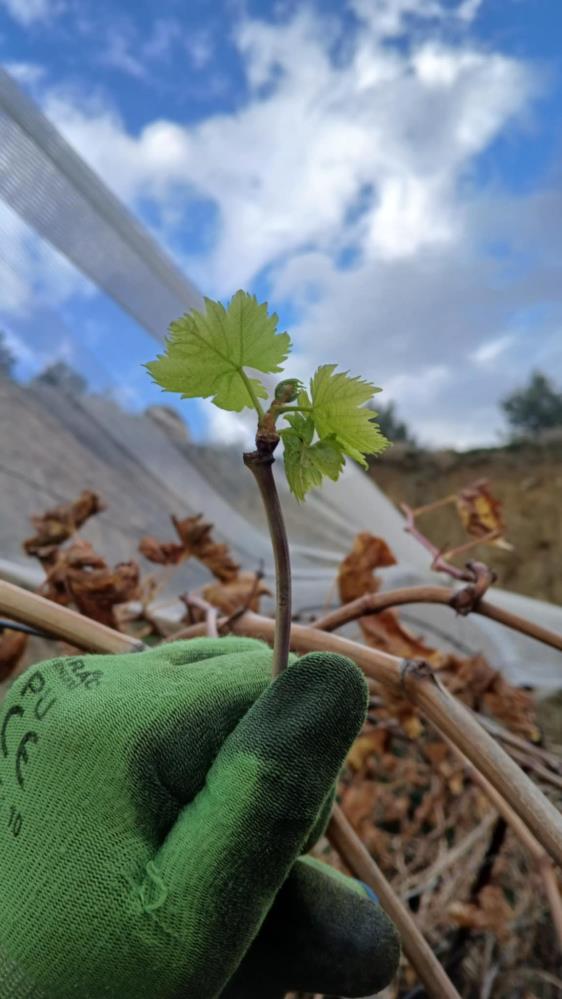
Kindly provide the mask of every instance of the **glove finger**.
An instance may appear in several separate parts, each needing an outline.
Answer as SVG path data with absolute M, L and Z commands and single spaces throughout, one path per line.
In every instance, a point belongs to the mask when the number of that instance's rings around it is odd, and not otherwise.
M 195 995 L 215 995 L 230 978 L 251 943 L 313 827 L 350 746 L 361 727 L 366 712 L 367 690 L 363 675 L 351 661 L 335 655 L 314 652 L 293 663 L 260 696 L 224 744 L 208 774 L 206 784 L 193 803 L 185 808 L 148 870 L 139 893 L 145 912 L 158 912 L 158 918 L 185 941 L 190 971 L 188 986 Z M 217 947 L 222 960 L 216 961 Z
M 387 986 L 396 973 L 400 955 L 399 937 L 393 923 L 360 883 L 311 858 L 297 860 L 276 899 L 258 935 L 237 971 L 221 995 L 221 999 L 261 999 L 266 996 L 284 996 L 288 990 L 354 997 L 374 994 Z
M 271 649 L 261 642 L 251 641 L 206 640 L 176 643 L 169 646 L 170 654 L 159 660 L 148 656 L 144 676 L 150 687 L 150 712 L 137 728 L 128 752 L 132 791 L 139 822 L 156 849 L 166 836 L 184 806 L 193 800 L 204 786 L 207 774 L 223 744 L 255 701 L 271 682 Z

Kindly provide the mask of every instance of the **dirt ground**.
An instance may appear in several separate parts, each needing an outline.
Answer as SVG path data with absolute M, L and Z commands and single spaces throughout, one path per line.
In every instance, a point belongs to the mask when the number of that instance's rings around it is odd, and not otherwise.
M 502 502 L 507 538 L 514 546 L 514 551 L 503 551 L 490 545 L 477 547 L 471 555 L 491 565 L 497 573 L 499 585 L 507 589 L 562 605 L 562 439 L 540 443 L 519 443 L 500 448 L 483 449 L 460 453 L 452 451 L 430 452 L 395 445 L 384 457 L 375 460 L 371 472 L 375 480 L 394 503 L 404 501 L 413 506 L 422 505 L 455 492 L 477 479 L 487 479 L 494 495 Z M 453 545 L 466 540 L 453 505 L 420 517 L 419 526 L 438 546 Z

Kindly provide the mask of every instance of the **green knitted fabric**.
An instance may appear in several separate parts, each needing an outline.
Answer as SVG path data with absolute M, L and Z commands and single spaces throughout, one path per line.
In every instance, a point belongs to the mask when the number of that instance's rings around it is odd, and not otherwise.
M 143 654 L 56 659 L 32 668 L 15 681 L 0 709 L 0 992 L 1 999 L 156 999 L 209 999 L 220 995 L 237 972 L 239 995 L 254 994 L 244 983 L 244 957 L 248 953 L 248 984 L 261 962 L 250 956 L 256 938 L 294 864 L 320 830 L 343 759 L 364 718 L 367 691 L 361 673 L 351 662 L 335 655 L 313 653 L 291 663 L 283 675 L 270 684 L 271 650 L 257 640 L 228 638 L 174 643 Z M 375 939 L 385 982 L 392 976 L 397 960 L 396 937 L 378 906 L 368 903 L 381 917 L 382 934 Z M 298 881 L 297 896 L 310 896 L 310 880 L 293 874 L 287 883 Z

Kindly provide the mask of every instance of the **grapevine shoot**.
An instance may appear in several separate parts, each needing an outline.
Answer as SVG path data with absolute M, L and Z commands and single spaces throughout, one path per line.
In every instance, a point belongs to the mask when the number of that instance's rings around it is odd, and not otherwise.
M 253 407 L 258 417 L 258 437 L 268 437 L 275 445 L 281 437 L 284 447 L 284 461 L 289 488 L 301 502 L 309 490 L 321 484 L 324 476 L 337 481 L 348 456 L 367 467 L 366 455 L 382 452 L 389 444 L 374 421 L 375 413 L 364 406 L 379 389 L 360 377 L 353 377 L 347 372 L 337 372 L 334 364 L 321 365 L 311 378 L 308 391 L 297 379 L 287 378 L 277 383 L 270 401 L 270 392 L 256 372 L 268 375 L 281 373 L 292 346 L 288 333 L 277 331 L 278 317 L 252 295 L 239 290 L 226 308 L 220 303 L 206 298 L 206 312 L 193 311 L 172 323 L 164 354 L 146 365 L 154 381 L 165 391 L 177 393 L 183 398 L 211 398 L 215 405 L 225 410 L 237 412 Z M 282 417 L 286 424 L 278 430 L 277 423 Z

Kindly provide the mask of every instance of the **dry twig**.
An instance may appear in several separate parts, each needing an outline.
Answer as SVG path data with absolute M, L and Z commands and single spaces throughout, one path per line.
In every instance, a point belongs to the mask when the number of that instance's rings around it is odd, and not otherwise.
M 378 896 L 384 909 L 396 925 L 400 933 L 405 954 L 417 972 L 426 989 L 427 994 L 435 999 L 460 999 L 459 995 L 442 966 L 420 932 L 408 910 L 400 900 L 378 866 L 354 831 L 341 809 L 335 807 L 328 829 L 328 834 L 331 844 L 335 847 L 350 870 L 372 888 Z
M 401 588 L 380 593 L 368 593 L 320 618 L 314 622 L 314 627 L 326 631 L 333 631 L 361 617 L 376 613 L 385 609 L 402 605 L 420 603 L 442 604 L 464 614 L 473 612 L 494 620 L 510 628 L 546 644 L 562 652 L 562 636 L 482 599 L 476 601 L 466 610 L 460 608 L 459 593 L 465 593 L 469 588 L 458 591 L 452 591 L 448 587 L 425 585 Z

